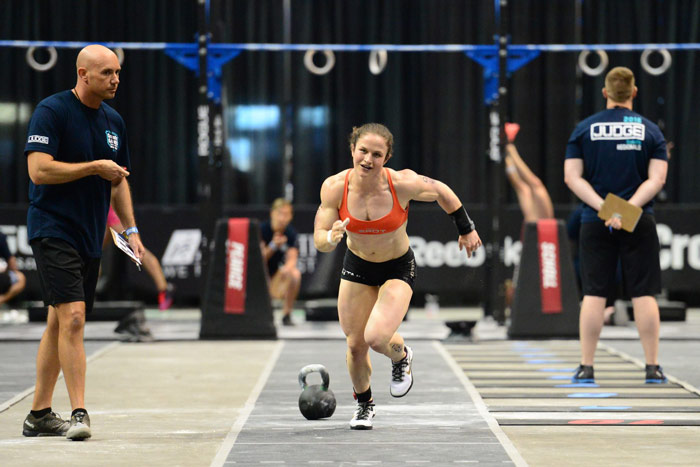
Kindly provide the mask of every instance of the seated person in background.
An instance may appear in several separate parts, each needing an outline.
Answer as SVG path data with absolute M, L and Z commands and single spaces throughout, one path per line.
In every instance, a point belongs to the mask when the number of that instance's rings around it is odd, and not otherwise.
M 4 234 L 0 232 L 0 305 L 6 303 L 19 294 L 26 287 L 26 278 L 24 274 L 18 270 L 15 256 L 11 254 Z
M 519 124 L 513 123 L 505 123 L 504 129 L 508 140 L 506 147 L 505 168 L 506 175 L 517 196 L 519 205 L 523 216 L 523 222 L 535 222 L 541 219 L 549 219 L 554 218 L 553 204 L 546 188 L 542 182 L 530 169 L 520 156 L 513 142 L 520 128 Z M 515 268 L 513 280 L 506 280 L 505 287 L 506 305 L 509 306 L 512 302 L 519 268 Z
M 293 325 L 291 318 L 292 309 L 299 292 L 301 280 L 301 273 L 297 267 L 297 262 L 299 253 L 297 232 L 290 223 L 293 217 L 293 209 L 290 202 L 282 198 L 278 198 L 272 203 L 270 211 L 270 220 L 261 223 L 261 249 L 269 277 L 269 290 L 272 298 L 284 300 L 282 324 L 287 325 Z
M 170 308 L 173 302 L 173 298 L 174 286 L 166 281 L 160 262 L 150 250 L 145 249 L 142 261 L 143 266 L 154 282 L 158 291 L 158 300 L 159 310 L 164 311 Z M 124 229 L 119 218 L 111 206 L 108 213 L 107 224 L 108 228 L 106 230 L 103 242 L 103 249 L 109 244 L 113 242 L 111 233 L 109 229 L 110 227 L 118 233 L 122 233 Z

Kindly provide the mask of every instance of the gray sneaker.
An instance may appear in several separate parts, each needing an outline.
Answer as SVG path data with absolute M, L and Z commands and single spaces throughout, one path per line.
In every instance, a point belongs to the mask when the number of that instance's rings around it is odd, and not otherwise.
M 68 421 L 62 419 L 58 414 L 52 412 L 40 418 L 34 417 L 31 413 L 27 415 L 23 424 L 23 435 L 27 437 L 46 436 L 64 436 L 68 430 L 70 425 Z
M 70 427 L 66 433 L 66 438 L 72 440 L 80 441 L 91 437 L 90 419 L 88 413 L 80 411 L 71 416 Z

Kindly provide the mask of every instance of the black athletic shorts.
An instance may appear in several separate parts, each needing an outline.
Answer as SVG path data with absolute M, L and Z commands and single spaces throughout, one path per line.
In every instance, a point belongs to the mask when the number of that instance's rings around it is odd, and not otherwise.
M 624 290 L 626 295 L 632 298 L 659 294 L 661 290 L 661 275 L 659 257 L 660 248 L 654 216 L 644 213 L 632 233 L 621 230 L 610 231 L 602 222 L 582 223 L 579 244 L 582 287 L 584 295 L 606 297 L 615 281 L 618 258 L 621 264 Z
M 53 238 L 40 238 L 30 241 L 35 259 L 39 276 L 43 300 L 46 306 L 80 301 L 85 302 L 86 313 L 92 311 L 101 258 L 82 257 L 75 248 L 64 240 Z
M 364 260 L 347 249 L 344 258 L 341 278 L 346 280 L 371 286 L 380 286 L 390 279 L 396 279 L 404 281 L 413 289 L 416 276 L 416 268 L 415 259 L 413 251 L 409 248 L 405 254 L 398 258 L 383 262 L 377 263 Z

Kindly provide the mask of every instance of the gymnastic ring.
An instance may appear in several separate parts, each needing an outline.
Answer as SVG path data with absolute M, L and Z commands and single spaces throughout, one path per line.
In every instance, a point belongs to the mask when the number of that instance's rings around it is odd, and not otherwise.
M 125 56 L 125 53 L 123 48 L 120 47 L 118 48 L 113 49 L 113 51 L 117 57 L 120 65 L 123 65 L 124 60 Z
M 313 58 L 315 54 L 319 50 L 308 50 L 305 54 L 304 59 L 304 63 L 307 69 L 311 72 L 317 75 L 324 75 L 331 71 L 334 66 L 335 62 L 335 56 L 331 50 L 324 50 L 322 51 L 326 58 L 326 62 L 323 67 L 319 67 L 314 63 Z
M 388 55 L 386 50 L 371 50 L 369 57 L 369 69 L 372 74 L 377 75 L 381 74 L 387 65 Z
M 598 66 L 594 68 L 589 66 L 587 63 L 587 58 L 590 52 L 587 50 L 583 50 L 580 54 L 578 59 L 578 63 L 579 67 L 586 75 L 593 76 L 598 76 L 605 70 L 609 63 L 607 53 L 603 50 L 594 50 L 600 56 L 600 62 Z
M 47 62 L 42 64 L 36 61 L 34 54 L 36 47 L 32 46 L 33 47 L 28 48 L 26 54 L 26 60 L 29 66 L 35 70 L 41 72 L 50 70 L 57 62 L 57 53 L 56 48 L 52 46 L 46 48 L 49 53 L 49 58 Z
M 672 57 L 668 50 L 664 49 L 655 50 L 649 49 L 645 49 L 642 53 L 640 60 L 642 68 L 648 73 L 652 75 L 657 76 L 662 74 L 666 72 L 671 65 L 672 61 Z M 657 67 L 652 67 L 649 63 L 649 56 L 654 52 L 658 52 L 662 55 L 663 61 L 661 65 Z

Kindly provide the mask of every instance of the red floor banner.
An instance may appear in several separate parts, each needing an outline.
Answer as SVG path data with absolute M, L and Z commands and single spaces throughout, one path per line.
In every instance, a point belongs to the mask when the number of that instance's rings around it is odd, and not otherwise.
M 227 249 L 225 302 L 224 311 L 231 314 L 243 314 L 245 310 L 246 278 L 247 274 L 248 236 L 250 222 L 248 218 L 231 218 L 228 222 L 228 242 Z
M 544 219 L 537 222 L 540 278 L 540 287 L 542 307 L 542 313 L 562 313 L 561 286 L 560 257 L 557 227 L 557 219 Z

